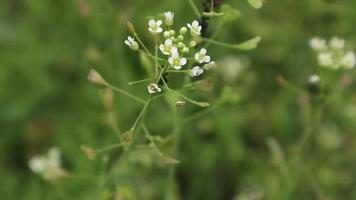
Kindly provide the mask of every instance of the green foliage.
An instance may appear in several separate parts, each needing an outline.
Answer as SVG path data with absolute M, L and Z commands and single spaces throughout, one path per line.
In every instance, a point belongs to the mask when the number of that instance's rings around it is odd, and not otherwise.
M 308 46 L 308 39 L 317 35 L 328 38 L 335 35 L 346 39 L 350 49 L 355 49 L 355 1 L 309 0 L 266 1 L 261 10 L 254 10 L 245 1 L 223 0 L 227 4 L 215 9 L 211 17 L 207 31 L 207 38 L 215 34 L 214 41 L 222 41 L 231 46 L 244 39 L 259 35 L 263 41 L 257 48 L 249 52 L 233 49 L 212 43 L 207 48 L 218 64 L 216 69 L 207 72 L 193 88 L 198 90 L 183 89 L 193 98 L 211 103 L 206 109 L 189 103 L 177 110 L 185 114 L 180 127 L 181 134 L 177 157 L 171 157 L 175 139 L 172 134 L 174 117 L 170 112 L 174 108 L 161 97 L 151 105 L 145 118 L 149 135 L 142 130 L 129 136 L 146 145 L 126 153 L 120 145 L 117 133 L 128 131 L 142 108 L 142 103 L 115 92 L 111 112 L 104 106 L 99 91 L 101 87 L 87 82 L 89 69 L 94 68 L 109 82 L 141 98 L 147 97 L 147 82 L 130 85 L 126 83 L 146 78 L 150 66 L 146 57 L 142 59 L 124 44 L 127 34 L 126 20 L 132 21 L 145 44 L 150 47 L 152 39 L 147 30 L 147 17 L 160 12 L 170 10 L 181 16 L 175 19 L 178 25 L 198 18 L 187 1 L 141 0 L 122 1 L 84 0 L 48 0 L 38 1 L 2 0 L 0 8 L 0 189 L 1 199 L 17 200 L 44 199 L 166 199 L 167 195 L 175 199 L 265 199 L 269 200 L 304 199 L 355 199 L 356 133 L 355 70 L 326 71 L 319 68 L 313 52 Z M 62 150 L 63 166 L 72 176 L 50 182 L 29 170 L 27 163 L 32 156 L 45 153 L 51 146 L 57 146 Z M 110 146 L 116 147 L 97 154 L 95 160 L 89 160 L 81 150 L 81 144 L 97 150 Z M 320 90 L 311 90 L 307 80 L 311 74 L 319 74 L 324 84 Z M 241 46 L 250 50 L 260 40 L 256 38 Z M 168 78 L 173 85 L 180 81 L 178 76 L 171 74 Z M 264 1 L 250 1 L 251 5 L 258 9 Z M 200 12 L 203 0 L 193 0 Z M 165 156 L 159 156 L 152 144 L 156 145 Z M 175 158 L 180 161 L 174 168 L 166 163 L 173 163 Z M 167 96 L 173 103 L 178 96 Z

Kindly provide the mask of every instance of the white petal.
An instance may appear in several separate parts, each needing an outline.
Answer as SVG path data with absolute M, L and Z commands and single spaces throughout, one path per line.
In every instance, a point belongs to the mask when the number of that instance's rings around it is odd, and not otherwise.
M 204 48 L 203 47 L 200 51 L 200 54 L 204 54 L 204 56 L 207 52 L 208 51 Z
M 125 40 L 125 44 L 129 46 L 131 46 L 131 43 L 129 41 Z
M 188 28 L 192 29 L 191 23 L 190 25 L 189 23 L 187 24 Z
M 150 19 L 148 23 L 150 27 L 154 26 L 156 22 L 154 21 L 156 20 L 152 19 L 151 20 Z
M 174 61 L 174 60 L 171 56 L 168 60 L 168 61 L 172 66 Z
M 162 20 L 158 20 L 156 23 L 157 26 L 161 26 L 162 24 Z
M 156 32 L 159 33 L 160 33 L 164 30 L 160 27 L 159 27 Z
M 165 39 L 165 45 L 167 46 L 171 46 L 172 44 L 172 40 L 171 39 L 167 39 L 166 41 Z
M 185 58 L 181 58 L 180 61 L 180 63 L 182 66 L 186 64 L 187 63 L 187 59 Z
M 193 28 L 194 27 L 198 27 L 199 26 L 199 22 L 196 20 L 195 19 L 192 23 Z
M 182 68 L 181 66 L 174 66 L 174 68 L 178 70 Z
M 210 56 L 205 56 L 204 58 L 204 62 L 210 62 Z

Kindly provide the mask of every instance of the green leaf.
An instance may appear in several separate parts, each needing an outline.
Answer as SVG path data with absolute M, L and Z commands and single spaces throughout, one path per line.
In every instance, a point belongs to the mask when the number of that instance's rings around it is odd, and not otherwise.
M 261 37 L 259 36 L 254 38 L 253 38 L 247 41 L 240 44 L 235 45 L 235 47 L 241 50 L 251 50 L 256 48 L 258 44 L 261 40 Z
M 260 9 L 262 7 L 263 3 L 264 0 L 247 0 L 252 7 L 256 9 Z

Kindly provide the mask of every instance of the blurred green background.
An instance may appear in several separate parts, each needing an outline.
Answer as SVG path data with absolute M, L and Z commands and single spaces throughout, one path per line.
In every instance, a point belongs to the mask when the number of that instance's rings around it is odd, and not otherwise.
M 223 41 L 237 43 L 258 35 L 263 38 L 258 48 L 248 53 L 210 45 L 209 53 L 219 63 L 218 70 L 209 72 L 215 88 L 210 92 L 200 93 L 195 97 L 208 99 L 213 105 L 211 111 L 184 124 L 178 158 L 181 162 L 176 168 L 176 191 L 173 199 L 227 199 L 246 200 L 269 199 L 273 200 L 298 199 L 356 199 L 356 136 L 356 92 L 355 70 L 333 72 L 326 99 L 310 94 L 306 86 L 309 75 L 319 72 L 315 56 L 308 46 L 308 39 L 318 35 L 328 38 L 335 35 L 347 39 L 349 47 L 355 47 L 356 37 L 356 0 L 267 0 L 261 10 L 254 10 L 246 1 L 224 0 L 229 4 L 242 12 L 241 18 L 223 28 L 217 39 Z M 144 85 L 128 86 L 126 82 L 142 79 L 146 76 L 137 55 L 123 44 L 127 36 L 126 20 L 132 21 L 146 44 L 152 45 L 147 29 L 147 17 L 168 10 L 175 12 L 175 24 L 183 25 L 196 17 L 186 0 L 0 0 L 0 196 L 4 199 L 165 199 L 166 179 L 170 166 L 162 166 L 145 151 L 136 150 L 128 161 L 121 164 L 107 184 L 101 184 L 102 179 L 120 154 L 120 149 L 109 153 L 109 160 L 100 157 L 94 161 L 88 160 L 79 148 L 83 144 L 98 148 L 115 143 L 117 138 L 105 119 L 106 112 L 100 100 L 99 88 L 86 80 L 90 68 L 95 68 L 112 84 L 143 97 L 148 96 Z M 64 168 L 76 176 L 49 183 L 29 170 L 27 163 L 31 156 L 45 152 L 52 146 L 58 146 L 62 151 Z M 114 109 L 120 130 L 128 130 L 141 108 L 140 105 L 116 93 Z M 164 137 L 170 125 L 167 108 L 156 104 L 151 107 L 148 116 L 152 133 Z M 323 100 L 322 117 L 302 155 L 297 154 L 295 149 L 303 133 L 315 116 L 308 114 Z M 279 84 L 276 79 L 279 75 L 305 91 L 296 92 Z M 188 105 L 186 112 L 188 117 L 200 109 Z M 208 36 L 214 32 L 214 22 L 208 26 Z M 202 0 L 196 0 L 197 5 L 201 8 Z

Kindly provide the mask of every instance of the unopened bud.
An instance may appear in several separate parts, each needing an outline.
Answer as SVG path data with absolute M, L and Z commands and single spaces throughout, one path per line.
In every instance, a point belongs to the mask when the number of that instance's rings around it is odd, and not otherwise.
M 194 41 L 191 41 L 189 45 L 190 47 L 194 47 L 198 44 Z
M 178 45 L 179 48 L 183 48 L 184 46 L 185 45 L 181 42 L 179 42 Z
M 180 34 L 182 35 L 186 34 L 187 30 L 187 28 L 186 27 L 182 27 L 180 30 Z
M 189 53 L 189 48 L 187 47 L 185 47 L 181 50 L 185 53 Z
M 164 31 L 163 35 L 164 35 L 165 38 L 169 38 L 170 36 L 170 32 L 168 31 Z
M 175 31 L 174 30 L 170 30 L 170 35 L 173 36 L 175 35 Z
M 96 158 L 97 152 L 96 150 L 92 148 L 87 146 L 81 145 L 81 149 L 85 155 L 86 155 L 89 160 L 94 160 Z
M 91 69 L 89 74 L 88 76 L 88 80 L 93 83 L 95 84 L 102 85 L 107 85 L 107 83 L 102 77 L 95 69 Z
M 111 111 L 113 107 L 113 91 L 109 88 L 102 90 L 100 92 L 101 99 L 103 104 L 107 110 Z
M 127 25 L 129 32 L 134 34 L 135 32 L 135 30 L 133 24 L 129 21 L 127 21 Z
M 126 132 L 122 134 L 122 140 L 125 145 L 126 146 L 130 146 L 132 142 L 133 132 L 131 131 L 126 131 Z
M 179 35 L 178 38 L 179 41 L 183 41 L 184 40 L 184 36 L 183 35 Z

